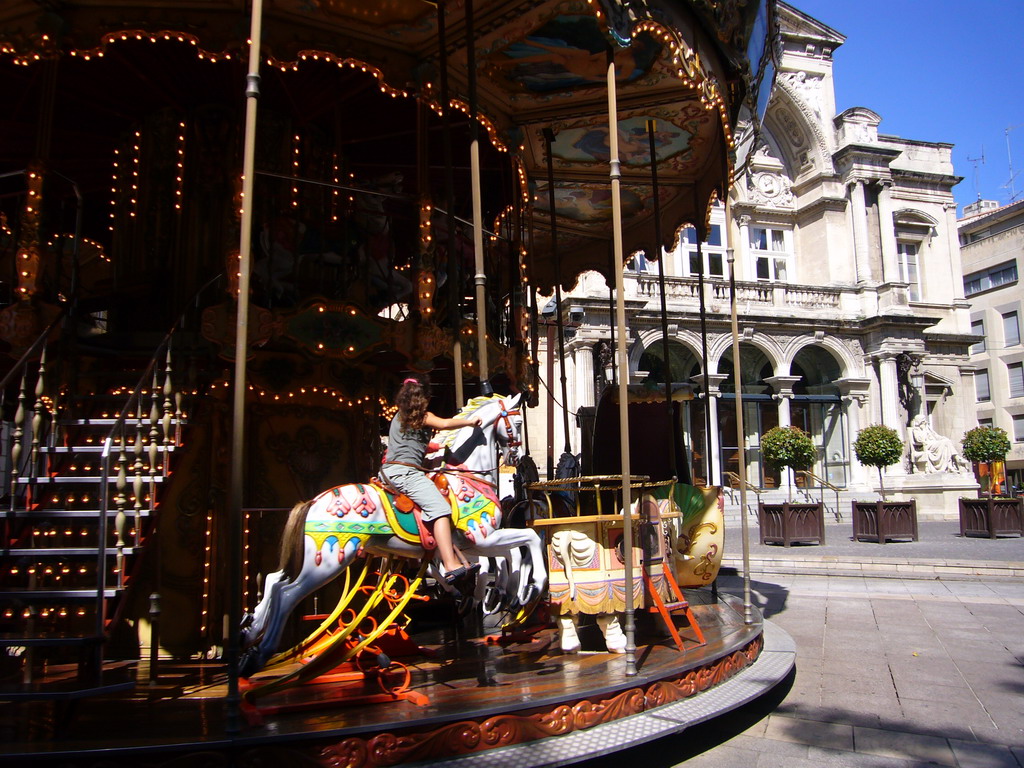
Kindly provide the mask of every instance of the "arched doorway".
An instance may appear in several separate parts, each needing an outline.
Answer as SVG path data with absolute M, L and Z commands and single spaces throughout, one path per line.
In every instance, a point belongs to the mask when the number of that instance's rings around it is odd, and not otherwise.
M 779 424 L 777 405 L 772 396 L 772 388 L 767 379 L 774 375 L 774 364 L 761 349 L 750 343 L 740 343 L 740 351 L 746 475 L 749 482 L 765 488 L 777 488 L 780 482 L 780 474 L 763 465 L 760 450 L 760 435 Z M 718 373 L 726 376 L 720 387 L 721 394 L 718 405 L 722 476 L 723 485 L 734 487 L 739 485 L 739 460 L 736 403 L 732 350 L 728 349 L 718 362 Z
M 802 429 L 812 437 L 818 450 L 818 458 L 812 471 L 819 478 L 836 487 L 845 487 L 848 481 L 848 464 L 847 443 L 840 392 L 836 382 L 843 375 L 839 363 L 828 351 L 819 346 L 806 346 L 797 353 L 791 367 L 792 375 L 801 377 L 794 385 L 790 412 L 791 424 Z M 798 486 L 808 482 L 818 487 L 821 483 L 801 474 L 797 479 Z

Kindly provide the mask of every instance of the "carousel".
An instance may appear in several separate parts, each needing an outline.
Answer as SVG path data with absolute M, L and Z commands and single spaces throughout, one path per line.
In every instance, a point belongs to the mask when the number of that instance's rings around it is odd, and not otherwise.
M 465 0 L 136 2 L 18 0 L 0 9 L 0 76 L 7 104 L 0 125 L 0 344 L 4 548 L 0 560 L 0 759 L 67 765 L 168 765 L 201 757 L 212 764 L 385 765 L 460 758 L 535 765 L 569 762 L 607 751 L 609 728 L 619 749 L 680 729 L 755 697 L 789 671 L 784 664 L 765 674 L 765 626 L 750 602 L 714 589 L 724 541 L 718 489 L 693 486 L 676 453 L 679 391 L 637 400 L 624 373 L 607 386 L 587 469 L 537 475 L 532 454 L 554 438 L 528 432 L 525 413 L 549 382 L 538 364 L 539 296 L 551 296 L 562 326 L 562 291 L 586 271 L 600 272 L 609 284 L 618 371 L 628 371 L 621 270 L 634 252 L 660 253 L 687 224 L 705 233 L 712 200 L 725 198 L 735 167 L 754 138 L 774 75 L 774 3 L 667 0 Z M 446 579 L 416 505 L 379 476 L 396 393 L 409 375 L 430 375 L 433 410 L 476 424 L 435 434 L 427 468 L 450 503 L 458 548 L 476 565 L 463 580 Z M 719 692 L 697 715 L 674 709 Z M 643 419 L 645 440 L 630 435 L 630 414 Z

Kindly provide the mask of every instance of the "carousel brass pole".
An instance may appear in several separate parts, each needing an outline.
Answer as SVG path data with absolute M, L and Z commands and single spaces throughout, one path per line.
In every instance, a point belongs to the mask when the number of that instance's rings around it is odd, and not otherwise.
M 249 67 L 246 79 L 246 109 L 243 154 L 242 205 L 240 231 L 238 291 L 235 336 L 231 471 L 229 517 L 229 569 L 230 587 L 228 616 L 229 634 L 225 657 L 228 668 L 228 682 L 226 731 L 237 732 L 241 729 L 239 714 L 239 679 L 240 629 L 242 609 L 242 542 L 243 472 L 245 436 L 246 367 L 251 261 L 251 242 L 254 199 L 254 164 L 258 99 L 260 78 L 259 71 L 263 0 L 252 0 L 250 36 Z
M 487 358 L 486 283 L 483 243 L 482 198 L 479 138 L 479 126 L 477 118 L 477 98 L 473 4 L 472 0 L 466 0 L 465 16 L 466 20 L 467 64 L 471 142 L 470 149 L 475 270 L 474 280 L 477 322 L 478 368 L 478 376 L 482 394 L 492 394 L 488 379 L 489 375 Z
M 616 294 L 616 318 L 619 366 L 618 392 L 619 396 L 620 447 L 622 482 L 623 530 L 623 545 L 625 589 L 626 676 L 637 675 L 636 659 L 633 575 L 633 538 L 632 531 L 628 410 L 628 384 L 629 376 L 624 297 L 623 256 L 620 180 L 621 176 L 618 151 L 615 67 L 613 52 L 609 47 L 608 52 L 607 79 L 609 135 L 609 156 L 612 208 L 615 288 Z
M 740 488 L 742 553 L 743 569 L 743 586 L 744 592 L 743 603 L 745 624 L 753 624 L 753 618 L 751 604 L 749 543 L 749 526 L 747 518 L 747 482 L 744 434 L 741 369 L 735 282 L 735 261 L 734 250 L 730 247 L 726 250 L 729 273 L 731 330 L 732 338 L 733 370 L 736 414 L 738 473 Z M 728 230 L 729 217 L 727 211 L 726 221 Z M 709 397 L 707 406 L 711 407 Z
M 452 148 L 446 29 L 446 7 L 445 0 L 437 2 L 440 93 L 442 109 L 442 130 L 445 173 L 444 177 L 446 202 L 447 246 L 448 256 L 447 275 L 449 298 L 449 317 L 453 339 L 453 375 L 456 407 L 460 409 L 465 402 L 462 369 L 462 348 L 460 335 L 462 314 L 460 310 L 461 298 L 461 266 L 458 261 L 454 211 L 455 205 Z
M 647 120 L 649 148 L 651 163 L 652 189 L 654 202 L 655 243 L 654 248 L 659 258 L 659 280 L 661 324 L 663 339 L 664 375 L 666 414 L 669 426 L 668 433 L 668 456 L 672 476 L 678 477 L 675 450 L 675 442 L 676 438 L 674 412 L 672 397 L 672 378 L 671 373 L 665 271 L 665 258 L 662 252 L 662 230 L 655 139 L 656 120 Z

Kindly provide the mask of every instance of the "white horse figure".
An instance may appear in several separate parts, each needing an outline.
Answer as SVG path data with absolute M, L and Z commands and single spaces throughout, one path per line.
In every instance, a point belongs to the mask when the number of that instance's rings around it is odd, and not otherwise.
M 413 515 L 397 512 L 391 495 L 375 484 L 349 484 L 328 489 L 312 500 L 298 504 L 291 511 L 283 533 L 280 570 L 266 576 L 264 596 L 242 631 L 241 675 L 248 676 L 262 668 L 275 651 L 288 615 L 302 599 L 343 573 L 360 554 L 393 554 L 409 558 L 421 558 L 424 554 Z M 506 575 L 495 587 L 508 590 L 512 607 L 527 606 L 539 598 L 547 582 L 545 554 L 539 536 L 531 529 L 501 527 L 501 508 L 497 493 L 499 456 L 511 464 L 519 447 L 523 417 L 519 409 L 520 395 L 511 398 L 496 395 L 475 397 L 457 417 L 467 419 L 479 416 L 483 425 L 439 432 L 434 441 L 445 449 L 445 462 L 441 470 L 447 479 L 457 543 L 468 555 L 497 559 Z M 482 596 L 486 585 L 478 584 L 478 596 Z

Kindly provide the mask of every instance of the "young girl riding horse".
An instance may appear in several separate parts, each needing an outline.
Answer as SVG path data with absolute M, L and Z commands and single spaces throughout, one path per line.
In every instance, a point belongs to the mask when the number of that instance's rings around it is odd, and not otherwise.
M 391 421 L 386 460 L 381 469 L 382 478 L 411 498 L 421 509 L 423 522 L 437 543 L 437 549 L 445 571 L 445 580 L 450 584 L 479 569 L 479 564 L 470 565 L 453 544 L 450 504 L 427 475 L 423 463 L 432 432 L 470 426 L 479 427 L 483 424 L 479 416 L 472 419 L 441 418 L 426 409 L 429 403 L 429 384 L 411 377 L 405 379 L 396 397 L 398 411 Z

